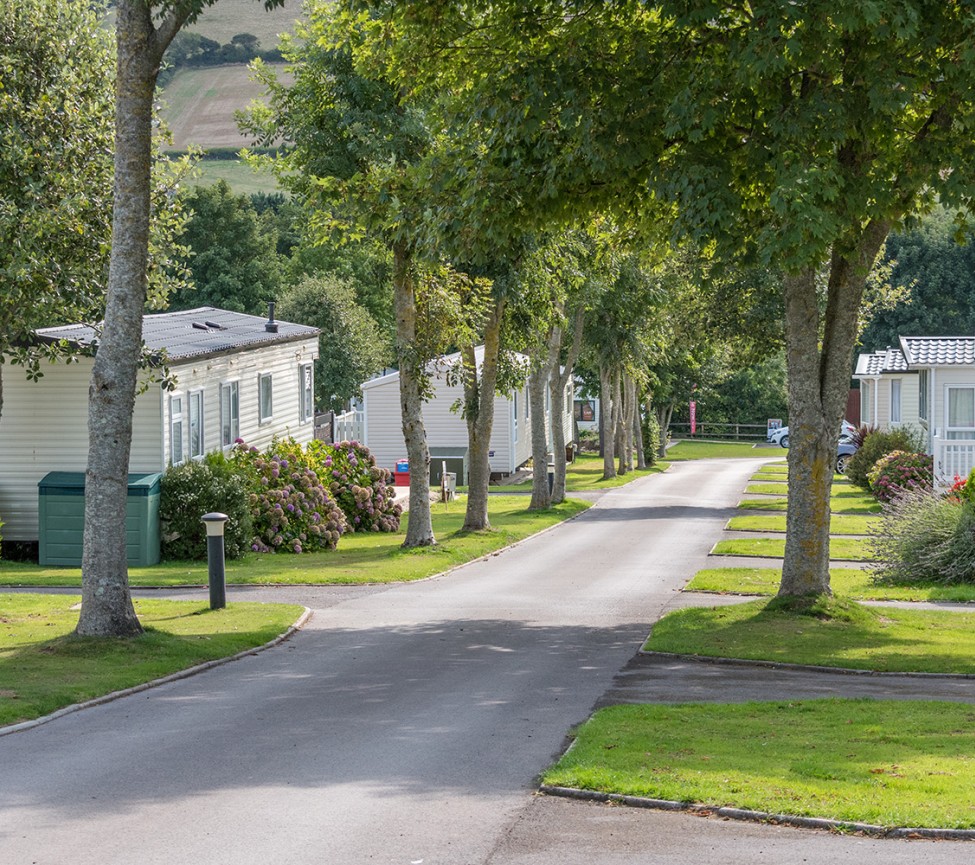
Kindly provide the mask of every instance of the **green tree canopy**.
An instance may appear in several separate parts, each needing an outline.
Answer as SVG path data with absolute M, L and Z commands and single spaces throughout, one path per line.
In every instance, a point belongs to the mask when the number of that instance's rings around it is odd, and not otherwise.
M 320 328 L 319 357 L 315 365 L 315 385 L 316 407 L 341 411 L 351 399 L 361 396 L 361 384 L 384 367 L 391 358 L 391 344 L 367 311 L 357 303 L 355 289 L 351 284 L 332 275 L 304 277 L 299 283 L 281 292 L 278 311 L 281 318 Z
M 111 214 L 114 56 L 110 34 L 100 27 L 89 6 L 65 0 L 27 0 L 4 4 L 0 10 L 0 359 L 16 345 L 25 346 L 35 328 L 100 318 L 107 275 Z
M 173 293 L 169 307 L 176 310 L 206 305 L 257 315 L 263 314 L 267 301 L 275 299 L 280 288 L 282 266 L 276 250 L 277 237 L 271 216 L 259 217 L 248 196 L 234 194 L 226 181 L 220 180 L 215 185 L 195 187 L 185 198 L 185 205 L 192 214 L 187 223 L 181 240 L 190 253 L 187 263 L 193 284 Z

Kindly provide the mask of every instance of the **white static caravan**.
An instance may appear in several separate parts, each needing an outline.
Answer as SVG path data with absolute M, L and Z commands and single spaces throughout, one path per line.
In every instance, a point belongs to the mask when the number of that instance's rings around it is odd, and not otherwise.
M 379 466 L 393 470 L 397 462 L 407 457 L 401 417 L 398 370 L 363 383 L 364 444 L 369 448 Z M 462 386 L 448 384 L 444 370 L 459 360 L 459 353 L 441 358 L 430 366 L 432 373 L 433 397 L 423 404 L 422 410 L 428 445 L 431 451 L 432 471 L 437 472 L 437 459 L 466 459 L 468 444 L 467 426 L 462 416 L 451 408 L 463 395 Z M 526 388 L 522 387 L 511 394 L 494 394 L 494 424 L 490 441 L 490 465 L 492 477 L 512 474 L 531 458 L 531 434 L 532 426 Z M 573 395 L 570 381 L 562 405 L 555 408 L 562 423 L 567 443 L 573 440 Z M 483 345 L 474 349 L 478 366 L 483 362 Z M 517 354 L 515 359 L 527 364 L 528 358 Z M 547 416 L 552 411 L 546 391 Z M 458 478 L 458 483 L 467 483 L 467 478 Z
M 854 377 L 860 381 L 860 392 L 861 422 L 885 430 L 895 427 L 904 426 L 916 428 L 920 426 L 919 403 L 919 370 L 911 369 L 901 349 L 889 348 L 869 354 L 859 354 Z
M 950 485 L 956 476 L 966 477 L 975 465 L 975 337 L 900 337 L 900 343 L 908 365 L 919 372 L 919 423 L 926 437 L 929 454 L 933 454 L 936 478 L 942 486 Z
M 231 448 L 237 438 L 257 447 L 267 446 L 275 436 L 309 442 L 314 434 L 313 362 L 318 356 L 318 329 L 204 306 L 193 310 L 144 316 L 143 341 L 151 353 L 165 352 L 177 389 L 167 392 L 156 384 L 137 395 L 133 418 L 133 438 L 130 454 L 130 473 L 153 473 L 208 452 Z M 38 540 L 38 482 L 50 471 L 84 472 L 88 453 L 87 398 L 93 360 L 83 356 L 78 362 L 46 365 L 38 382 L 27 381 L 18 367 L 4 367 L 4 403 L 0 423 L 0 519 L 4 520 L 3 538 L 14 541 Z M 39 329 L 36 336 L 47 341 L 66 339 L 81 346 L 91 345 L 95 333 L 85 325 Z

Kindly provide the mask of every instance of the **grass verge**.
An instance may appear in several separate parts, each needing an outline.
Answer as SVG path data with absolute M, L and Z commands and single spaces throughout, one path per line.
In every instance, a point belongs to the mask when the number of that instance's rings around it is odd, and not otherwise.
M 603 480 L 603 459 L 599 455 L 586 453 L 578 455 L 572 463 L 567 464 L 566 487 L 568 492 L 577 492 L 616 488 L 642 477 L 663 472 L 670 463 L 662 460 L 648 469 L 636 470 L 607 480 Z M 531 493 L 532 481 L 529 479 L 518 484 L 491 486 L 491 493 L 504 492 Z
M 644 648 L 656 651 L 892 672 L 975 673 L 975 613 L 948 611 L 911 610 L 889 607 L 865 607 L 845 599 L 822 597 L 797 601 L 790 599 L 761 600 L 721 607 L 686 609 L 669 614 L 656 623 Z
M 720 541 L 714 546 L 713 555 L 729 555 L 738 556 L 784 558 L 785 538 L 782 538 L 761 538 L 735 539 Z M 869 561 L 873 560 L 873 555 L 868 546 L 865 538 L 830 538 L 830 560 Z
M 884 600 L 918 602 L 949 602 L 962 603 L 975 602 L 975 585 L 943 586 L 939 585 L 891 586 L 875 583 L 869 570 L 850 568 L 831 568 L 830 573 L 831 586 L 835 594 L 859 600 Z M 772 596 L 777 593 L 781 579 L 781 568 L 713 568 L 699 571 L 687 585 L 686 591 L 711 592 L 715 593 Z
M 880 504 L 869 495 L 863 495 L 858 498 L 842 497 L 844 498 L 830 498 L 830 509 L 833 514 L 873 514 L 880 513 L 882 509 Z M 738 505 L 739 509 L 779 512 L 787 511 L 788 507 L 787 499 L 784 495 L 776 498 L 744 499 Z
M 769 449 L 752 443 L 709 441 L 694 441 L 680 440 L 668 448 L 666 452 L 666 460 L 671 461 L 680 461 L 711 458 L 760 458 L 769 453 Z
M 865 535 L 877 533 L 881 523 L 879 519 L 858 515 L 832 515 L 830 523 L 830 530 L 831 534 L 848 535 Z M 748 531 L 777 532 L 786 533 L 786 515 L 782 515 L 755 515 L 734 517 L 730 520 L 727 529 L 735 531 Z
M 514 543 L 577 514 L 591 506 L 586 502 L 569 500 L 546 511 L 529 513 L 524 496 L 492 497 L 488 500 L 492 531 L 461 533 L 466 504 L 464 499 L 432 506 L 433 525 L 438 544 L 433 547 L 411 550 L 402 549 L 405 526 L 397 533 L 359 533 L 343 536 L 334 551 L 299 554 L 250 554 L 226 564 L 227 582 L 234 584 L 351 584 L 404 582 L 427 577 Z M 207 562 L 165 562 L 155 566 L 129 569 L 129 579 L 132 586 L 172 586 L 205 584 L 207 580 Z M 81 586 L 81 569 L 65 568 L 47 568 L 18 562 L 0 561 L 0 586 Z
M 942 702 L 849 700 L 832 699 L 770 703 L 613 706 L 599 711 L 578 730 L 572 748 L 542 777 L 545 784 L 688 802 L 897 827 L 975 828 L 970 792 L 975 786 L 975 716 L 971 705 Z
M 303 608 L 294 605 L 235 603 L 214 612 L 198 601 L 135 600 L 135 607 L 146 633 L 137 638 L 126 640 L 75 637 L 72 632 L 78 622 L 78 596 L 56 595 L 0 594 L 0 726 L 35 718 L 69 705 L 137 685 L 196 665 L 262 645 L 280 635 L 300 617 Z

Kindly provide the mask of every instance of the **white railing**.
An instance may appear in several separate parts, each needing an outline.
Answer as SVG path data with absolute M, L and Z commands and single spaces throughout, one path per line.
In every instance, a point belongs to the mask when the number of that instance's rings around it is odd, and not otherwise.
M 966 478 L 975 466 L 975 440 L 967 440 L 934 438 L 933 443 L 934 473 L 936 485 L 945 488 L 951 486 L 956 477 Z
M 340 442 L 345 440 L 362 442 L 364 435 L 364 411 L 351 410 L 342 414 L 335 415 L 333 435 L 333 441 Z

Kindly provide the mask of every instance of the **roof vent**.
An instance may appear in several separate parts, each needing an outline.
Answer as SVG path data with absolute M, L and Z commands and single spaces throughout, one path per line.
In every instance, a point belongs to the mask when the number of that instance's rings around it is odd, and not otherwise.
M 207 326 L 205 327 L 215 330 L 223 330 L 227 328 L 224 325 L 214 322 L 207 320 L 203 323 Z
M 274 317 L 275 302 L 271 300 L 268 304 L 268 320 L 265 324 L 265 331 L 269 333 L 278 333 L 278 324 L 275 322 Z
M 206 323 L 192 322 L 192 328 L 207 331 L 209 331 L 209 327 Z

